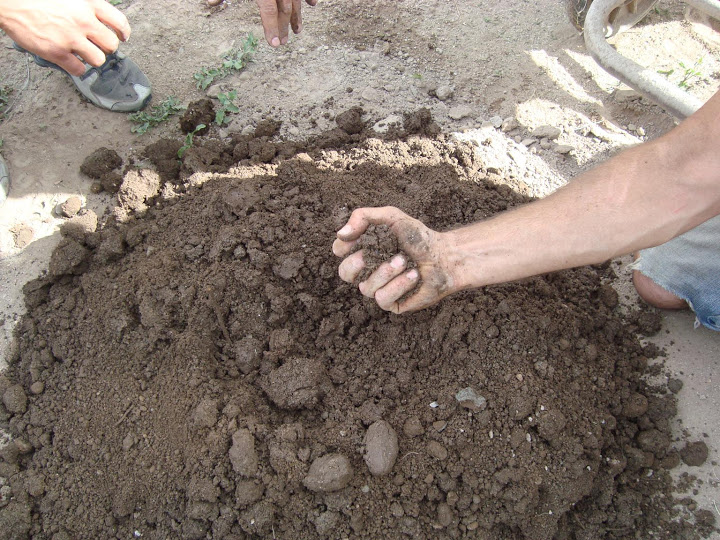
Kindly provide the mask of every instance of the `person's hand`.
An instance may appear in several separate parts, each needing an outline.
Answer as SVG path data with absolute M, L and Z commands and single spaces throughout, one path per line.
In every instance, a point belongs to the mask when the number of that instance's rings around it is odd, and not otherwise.
M 276 47 L 287 44 L 288 40 L 290 26 L 295 34 L 301 33 L 302 27 L 302 18 L 301 14 L 302 0 L 257 0 L 265 36 L 267 41 L 272 47 Z M 315 6 L 318 0 L 304 0 L 311 6 Z
M 130 37 L 130 26 L 124 14 L 104 0 L 0 0 L 0 27 L 21 47 L 45 59 L 58 65 L 73 75 L 82 75 L 86 69 L 79 57 L 92 66 L 100 66 L 106 61 L 106 53 L 111 53 L 117 50 L 120 40 L 125 41 Z
M 448 234 L 435 232 L 422 223 L 394 207 L 361 208 L 354 211 L 345 226 L 339 231 L 333 245 L 333 254 L 344 258 L 339 267 L 339 275 L 345 282 L 354 283 L 365 266 L 362 249 L 353 253 L 355 246 L 369 225 L 386 225 L 397 238 L 399 248 L 418 265 L 407 271 L 408 262 L 403 254 L 398 254 L 382 264 L 365 280 L 358 284 L 360 292 L 367 297 L 374 298 L 381 309 L 398 313 L 420 310 L 434 304 L 446 296 L 461 289 L 451 268 L 452 244 Z M 418 286 L 408 298 L 403 297 Z

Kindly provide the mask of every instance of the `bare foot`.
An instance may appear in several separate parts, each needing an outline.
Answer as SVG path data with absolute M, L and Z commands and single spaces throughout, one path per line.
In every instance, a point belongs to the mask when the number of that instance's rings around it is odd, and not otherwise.
M 686 301 L 669 292 L 639 271 L 633 271 L 633 283 L 638 293 L 647 303 L 658 308 L 674 310 L 683 309 L 687 308 L 688 306 Z

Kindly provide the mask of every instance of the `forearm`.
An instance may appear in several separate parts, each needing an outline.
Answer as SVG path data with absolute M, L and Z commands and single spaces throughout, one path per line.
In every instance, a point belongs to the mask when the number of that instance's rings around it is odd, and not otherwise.
M 720 94 L 716 94 L 698 113 L 661 139 L 629 150 L 573 180 L 570 184 L 544 199 L 485 221 L 448 233 L 447 239 L 456 281 L 461 289 L 509 281 L 561 269 L 602 262 L 611 258 L 665 242 L 699 224 L 720 212 L 720 160 L 717 149 L 720 138 Z

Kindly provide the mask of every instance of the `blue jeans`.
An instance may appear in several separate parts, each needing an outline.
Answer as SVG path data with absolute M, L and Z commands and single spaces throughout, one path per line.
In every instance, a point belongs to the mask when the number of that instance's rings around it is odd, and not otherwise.
M 696 326 L 700 324 L 713 330 L 720 331 L 720 216 L 716 216 L 695 228 L 672 240 L 659 246 L 640 251 L 638 259 L 631 265 L 632 269 L 637 270 L 671 293 L 687 301 L 690 307 L 696 314 Z

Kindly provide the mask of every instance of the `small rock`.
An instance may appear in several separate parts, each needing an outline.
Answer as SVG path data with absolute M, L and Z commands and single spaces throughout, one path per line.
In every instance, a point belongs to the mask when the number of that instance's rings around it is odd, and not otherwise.
M 460 105 L 452 108 L 448 112 L 448 116 L 452 119 L 456 120 L 460 120 L 469 116 L 472 115 L 472 109 L 468 106 L 464 105 Z
M 206 0 L 207 5 L 210 7 L 214 7 L 218 6 L 223 3 L 224 0 Z
M 519 127 L 519 123 L 515 117 L 508 117 L 502 121 L 502 123 L 500 127 L 502 131 L 506 133 L 514 130 Z
M 544 138 L 540 140 L 540 147 L 546 150 L 551 148 L 553 146 L 552 145 L 549 140 L 550 139 Z
M 346 487 L 352 479 L 353 475 L 353 470 L 348 458 L 341 454 L 328 454 L 314 460 L 310 467 L 308 474 L 302 482 L 308 490 L 315 492 L 331 492 L 340 490 Z
M 8 411 L 13 414 L 21 414 L 26 412 L 28 401 L 24 390 L 22 386 L 18 384 L 8 387 L 2 396 L 3 403 Z
M 82 207 L 82 200 L 78 197 L 74 196 L 69 198 L 64 202 L 58 205 L 56 209 L 57 214 L 63 217 L 70 218 L 74 216 L 79 212 Z
M 454 88 L 448 85 L 441 85 L 436 89 L 435 94 L 438 99 L 442 101 L 446 101 L 446 100 L 451 98 L 454 94 Z
M 629 123 L 627 127 L 628 131 L 633 131 L 633 132 L 637 130 L 637 126 L 631 123 L 630 125 Z
M 638 136 L 642 137 L 646 135 L 646 131 L 642 127 L 638 127 L 635 131 Z
M 565 155 L 573 151 L 574 149 L 575 148 L 569 145 L 557 145 L 553 148 L 556 153 Z
M 369 427 L 364 439 L 365 450 L 364 459 L 372 475 L 377 476 L 382 476 L 390 473 L 395 463 L 398 453 L 398 440 L 396 432 L 388 422 L 381 420 L 374 423 Z
M 499 129 L 502 127 L 503 123 L 503 119 L 499 116 L 494 116 L 489 119 L 489 120 L 493 127 Z
M 559 128 L 548 125 L 544 125 L 535 129 L 532 133 L 532 137 L 539 139 L 545 138 L 553 140 L 558 138 L 563 131 Z
M 537 141 L 537 139 L 533 138 L 526 138 L 521 141 L 521 144 L 526 147 L 528 147 L 536 143 Z
M 614 97 L 617 101 L 624 102 L 636 100 L 641 98 L 641 94 L 636 91 L 632 89 L 618 89 L 613 92 Z
M 38 395 L 43 393 L 45 388 L 45 384 L 41 381 L 35 381 L 30 387 L 30 392 L 34 395 Z
M 455 397 L 462 407 L 475 411 L 483 411 L 486 407 L 486 398 L 480 395 L 471 387 L 467 387 L 457 392 Z

